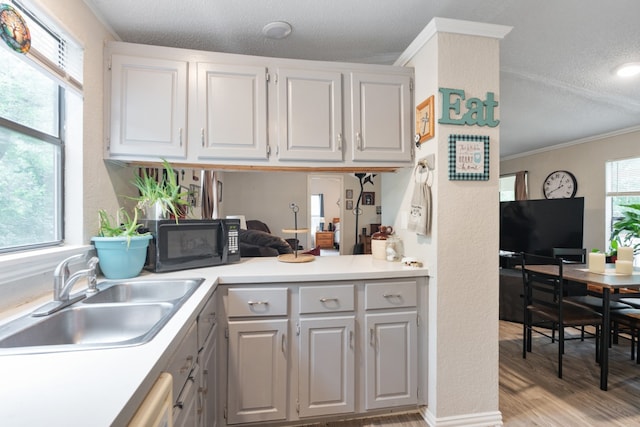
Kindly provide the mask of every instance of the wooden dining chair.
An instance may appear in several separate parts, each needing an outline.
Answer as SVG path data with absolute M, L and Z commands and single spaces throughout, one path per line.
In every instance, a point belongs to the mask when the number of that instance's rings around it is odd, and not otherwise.
M 602 313 L 603 300 L 601 296 L 602 294 L 602 288 L 594 285 L 589 286 L 585 288 L 581 285 L 577 287 L 583 289 L 584 293 L 580 295 L 573 294 L 566 297 L 567 300 L 577 304 L 584 305 L 591 309 Z M 553 257 L 562 259 L 564 263 L 578 263 L 582 264 L 586 263 L 586 248 L 552 248 Z M 609 304 L 610 312 L 627 309 L 633 308 L 623 301 L 612 300 Z M 618 343 L 619 330 L 617 321 L 613 320 L 611 328 L 614 332 L 610 335 L 612 340 L 609 344 Z M 581 328 L 581 338 L 584 339 L 584 325 Z M 574 284 L 571 282 L 566 282 L 570 287 Z
M 586 248 L 558 248 L 554 247 L 552 250 L 552 256 L 555 258 L 560 258 L 567 262 L 581 263 L 582 264 L 586 262 Z
M 521 260 L 523 283 L 524 308 L 523 337 L 523 358 L 526 358 L 527 353 L 532 351 L 532 333 L 535 332 L 550 338 L 555 342 L 555 332 L 557 328 L 558 356 L 558 377 L 562 378 L 563 367 L 562 363 L 565 341 L 565 328 L 574 327 L 593 326 L 595 330 L 595 354 L 596 362 L 599 362 L 599 345 L 602 317 L 600 313 L 586 306 L 574 303 L 566 299 L 565 280 L 563 276 L 563 260 L 558 258 L 523 253 Z M 530 269 L 532 265 L 549 265 L 554 267 L 552 275 L 536 272 Z M 548 334 L 547 329 L 551 329 L 552 335 Z
M 611 318 L 612 322 L 615 322 L 620 325 L 629 329 L 629 333 L 631 344 L 631 360 L 635 359 L 637 364 L 640 364 L 640 309 L 636 308 L 631 308 L 627 309 L 618 310 L 611 312 Z

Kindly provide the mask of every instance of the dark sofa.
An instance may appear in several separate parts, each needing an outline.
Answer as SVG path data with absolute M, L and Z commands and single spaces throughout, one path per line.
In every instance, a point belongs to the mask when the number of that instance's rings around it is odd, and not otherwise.
M 247 220 L 247 230 L 241 229 L 239 233 L 239 239 L 240 253 L 242 257 L 271 257 L 294 252 L 290 243 L 280 237 L 271 234 L 269 227 L 263 222 L 256 220 Z

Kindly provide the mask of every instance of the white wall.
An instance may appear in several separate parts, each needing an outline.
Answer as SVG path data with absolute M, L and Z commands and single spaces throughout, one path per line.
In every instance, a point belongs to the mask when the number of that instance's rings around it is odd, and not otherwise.
M 429 154 L 435 154 L 436 171 L 432 188 L 434 204 L 433 232 L 431 237 L 418 236 L 406 230 L 406 219 L 413 188 L 413 170 L 408 168 L 393 175 L 386 175 L 383 180 L 383 222 L 393 221 L 404 242 L 405 254 L 423 260 L 429 268 L 429 310 L 428 329 L 420 332 L 428 334 L 428 388 L 426 417 L 431 425 L 500 425 L 501 416 L 498 407 L 498 234 L 499 128 L 440 125 L 436 124 L 434 138 L 424 143 L 416 153 L 416 161 Z M 441 98 L 438 87 L 464 89 L 468 97 L 484 98 L 487 92 L 493 92 L 499 102 L 499 40 L 492 37 L 480 37 L 439 31 L 422 45 L 406 64 L 415 67 L 415 105 L 435 94 L 436 122 L 441 116 Z M 486 181 L 449 181 L 448 176 L 448 134 L 486 135 L 490 137 L 490 179 Z M 473 28 L 464 34 L 474 34 Z M 398 207 L 392 213 L 390 206 Z
M 593 138 L 553 149 L 541 151 L 500 161 L 500 174 L 512 173 L 522 170 L 528 170 L 529 196 L 532 200 L 544 198 L 542 191 L 543 180 L 552 172 L 556 170 L 568 170 L 576 176 L 578 187 L 576 197 L 585 197 L 584 228 L 584 246 L 589 251 L 595 248 L 606 250 L 606 241 L 608 237 L 605 233 L 605 165 L 606 161 L 640 156 L 640 130 L 632 131 Z
M 81 122 L 81 140 L 69 141 L 67 164 L 67 170 L 65 190 L 67 194 L 67 209 L 66 228 L 67 242 L 78 244 L 88 243 L 91 237 L 97 229 L 97 211 L 102 208 L 115 212 L 118 205 L 118 189 L 125 188 L 130 178 L 120 173 L 120 168 L 105 165 L 103 160 L 104 122 L 103 93 L 104 87 L 103 46 L 105 41 L 114 39 L 110 32 L 95 16 L 82 0 L 33 0 L 32 4 L 53 20 L 84 47 L 83 87 L 83 117 L 70 117 L 71 126 Z

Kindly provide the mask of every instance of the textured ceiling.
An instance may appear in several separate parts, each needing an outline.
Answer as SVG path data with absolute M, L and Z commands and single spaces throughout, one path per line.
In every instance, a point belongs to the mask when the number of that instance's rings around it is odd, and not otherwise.
M 541 0 L 534 2 L 522 0 L 259 0 L 84 0 L 121 40 L 128 42 L 262 56 L 364 63 L 392 64 L 434 16 L 513 26 L 512 30 L 501 43 L 501 74 L 500 105 L 501 153 L 503 157 L 625 129 L 640 128 L 640 76 L 625 80 L 615 77 L 611 69 L 624 62 L 640 61 L 640 0 Z M 265 24 L 279 20 L 289 22 L 294 30 L 288 38 L 280 40 L 265 39 L 260 32 Z

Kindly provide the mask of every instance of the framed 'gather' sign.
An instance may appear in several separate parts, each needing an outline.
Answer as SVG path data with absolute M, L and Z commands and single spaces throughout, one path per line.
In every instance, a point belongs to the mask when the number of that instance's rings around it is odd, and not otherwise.
M 489 136 L 473 135 L 452 135 L 449 135 L 449 180 L 467 180 L 476 181 L 489 180 Z

